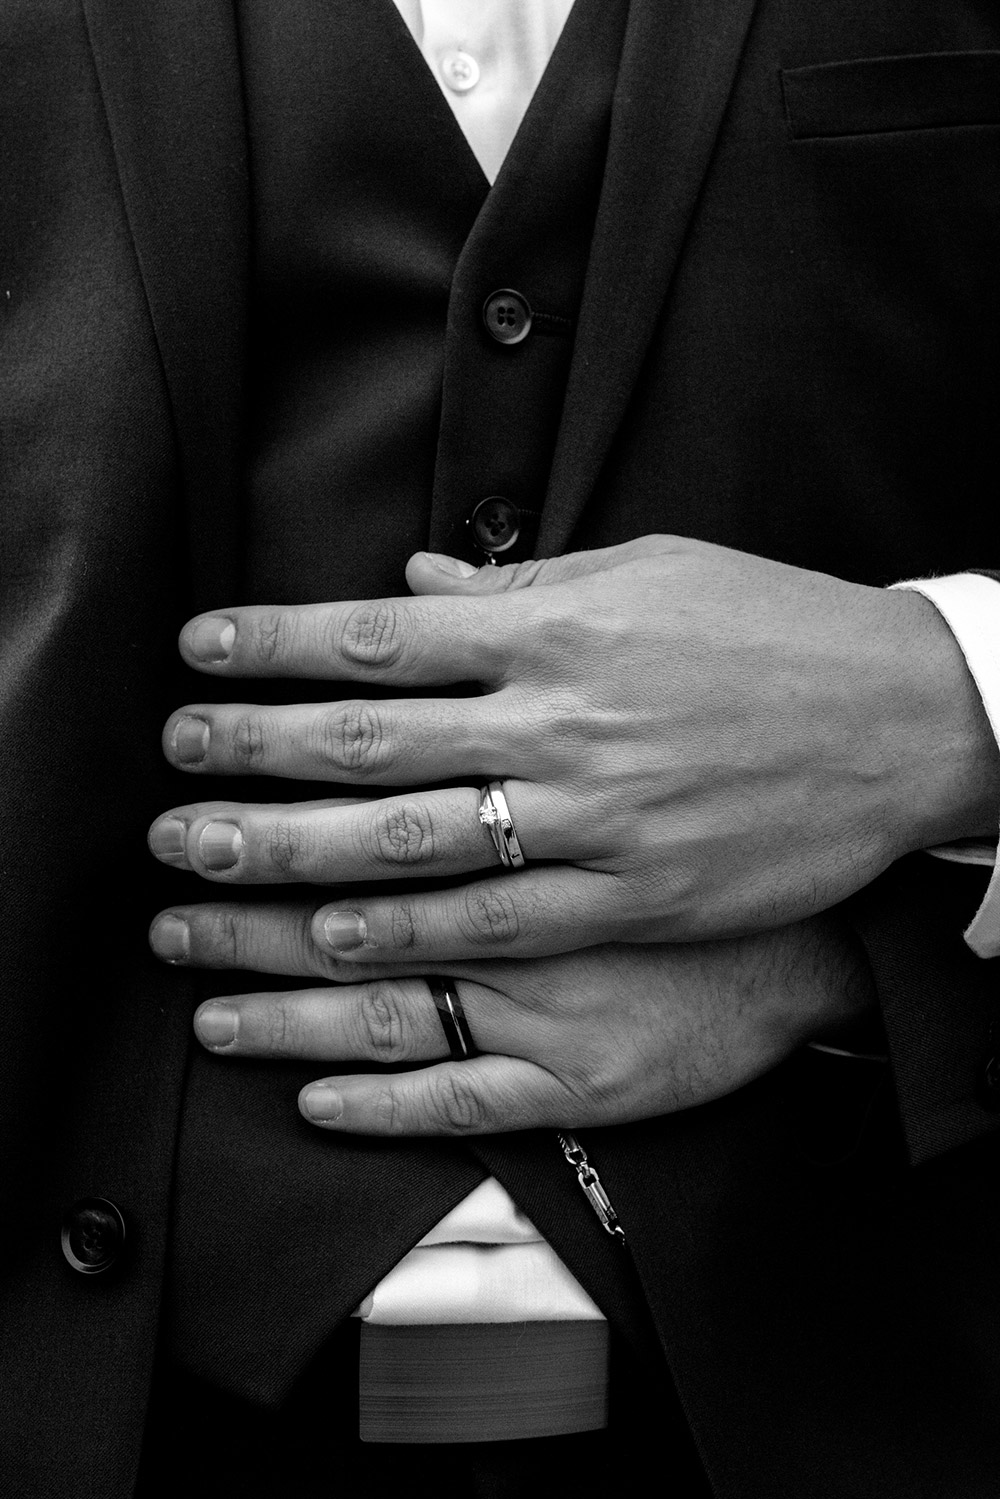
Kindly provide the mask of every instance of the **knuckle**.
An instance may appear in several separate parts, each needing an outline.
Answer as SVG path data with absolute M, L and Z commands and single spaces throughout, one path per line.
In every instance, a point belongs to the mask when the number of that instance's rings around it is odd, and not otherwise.
M 382 716 L 370 702 L 352 700 L 318 716 L 313 729 L 315 757 L 323 764 L 341 772 L 363 772 L 379 769 L 387 757 L 387 738 Z
M 226 961 L 228 966 L 236 968 L 240 966 L 242 951 L 240 915 L 234 910 L 224 910 L 219 913 L 215 935 L 218 955 Z
M 369 1057 L 380 1062 L 391 1062 L 403 1059 L 407 1053 L 407 1032 L 400 992 L 394 984 L 376 981 L 368 985 L 362 993 L 358 1013 L 362 1042 Z
M 360 604 L 350 611 L 343 625 L 341 644 L 341 652 L 348 661 L 358 666 L 377 668 L 393 666 L 397 662 L 402 650 L 402 626 L 398 611 L 389 601 L 379 600 Z
M 449 1133 L 460 1134 L 483 1132 L 487 1125 L 487 1112 L 471 1081 L 458 1070 L 453 1068 L 442 1068 L 439 1072 L 432 1074 L 430 1081 L 430 1106 L 434 1120 Z
M 607 649 L 619 644 L 628 644 L 634 639 L 637 627 L 635 617 L 619 603 L 606 600 L 599 601 L 591 599 L 585 612 L 588 637 L 597 649 Z
M 385 1084 L 371 1094 L 370 1105 L 375 1133 L 391 1136 L 400 1136 L 408 1133 L 407 1116 L 400 1093 L 392 1080 L 387 1080 Z
M 517 908 L 507 891 L 496 886 L 485 885 L 477 886 L 473 885 L 464 892 L 462 906 L 462 923 L 467 936 L 475 943 L 486 945 L 506 944 L 516 940 L 520 931 L 520 923 Z
M 270 865 L 281 874 L 287 875 L 295 871 L 302 861 L 304 842 L 303 830 L 290 820 L 282 818 L 275 821 L 268 829 L 266 838 L 267 852 Z
M 435 852 L 435 839 L 432 817 L 426 805 L 416 801 L 408 801 L 389 805 L 378 812 L 374 824 L 374 838 L 376 854 L 380 861 L 391 864 L 406 866 L 425 864 L 433 860 Z
M 265 749 L 265 737 L 262 723 L 258 715 L 248 713 L 239 716 L 233 724 L 231 734 L 231 751 L 233 760 L 237 766 L 245 769 L 257 766 L 264 759 Z
M 265 1015 L 263 1025 L 267 1049 L 271 1053 L 282 1054 L 295 1048 L 295 1029 L 289 1012 L 282 1004 L 268 1006 Z
M 554 656 L 559 658 L 568 657 L 574 659 L 579 655 L 581 642 L 581 631 L 586 628 L 587 619 L 585 614 L 571 614 L 564 609 L 550 605 L 537 613 L 533 621 L 532 642 L 537 654 L 544 659 Z
M 239 968 L 243 966 L 246 953 L 245 935 L 242 912 L 230 907 L 214 907 L 208 906 L 196 911 L 191 922 L 192 946 L 189 961 L 211 967 Z
M 258 617 L 253 635 L 254 652 L 261 664 L 268 665 L 287 652 L 289 629 L 288 616 L 279 611 L 275 611 Z
M 404 901 L 393 906 L 390 916 L 390 945 L 395 952 L 411 950 L 417 946 L 418 940 L 417 923 L 412 906 Z
M 549 603 L 533 620 L 531 646 L 539 660 L 572 668 L 577 667 L 581 661 L 600 657 L 628 642 L 634 627 L 623 610 L 590 597 L 586 609 L 570 609 L 562 603 Z

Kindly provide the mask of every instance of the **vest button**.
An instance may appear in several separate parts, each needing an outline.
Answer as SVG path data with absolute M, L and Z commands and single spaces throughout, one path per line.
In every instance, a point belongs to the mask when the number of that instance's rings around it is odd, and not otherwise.
M 479 502 L 471 512 L 470 523 L 473 537 L 477 546 L 490 555 L 505 552 L 515 545 L 520 535 L 519 510 L 510 500 L 502 496 L 491 496 Z
M 85 1198 L 75 1203 L 64 1215 L 61 1233 L 62 1252 L 68 1264 L 79 1273 L 89 1275 L 105 1272 L 119 1262 L 124 1251 L 125 1235 L 125 1223 L 119 1209 L 110 1201 L 99 1198 Z
M 509 289 L 501 289 L 490 295 L 483 306 L 483 320 L 487 330 L 493 339 L 502 344 L 513 345 L 522 342 L 531 331 L 533 316 L 530 306 L 525 298 L 517 292 Z

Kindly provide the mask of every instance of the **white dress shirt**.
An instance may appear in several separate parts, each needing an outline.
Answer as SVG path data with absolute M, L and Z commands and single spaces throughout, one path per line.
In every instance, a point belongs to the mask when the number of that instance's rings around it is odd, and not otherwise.
M 548 62 L 574 0 L 394 0 L 489 181 L 492 185 Z
M 385 1277 L 355 1313 L 369 1321 L 404 1324 L 601 1318 L 602 1313 L 497 1181 L 489 1178 L 470 1194 Z M 394 0 L 490 183 L 494 181 L 572 7 L 572 0 Z M 993 731 L 1000 744 L 1000 583 L 973 573 L 898 584 L 921 592 L 940 610 L 956 637 L 981 694 Z M 965 938 L 980 957 L 1000 955 L 1000 865 L 995 844 L 963 845 L 930 851 L 959 862 L 987 863 L 995 868 L 987 894 Z
M 977 687 L 994 736 L 1000 746 L 1000 584 L 992 578 L 970 573 L 902 582 L 894 586 L 919 592 L 933 602 L 949 625 L 963 653 L 967 665 Z M 975 917 L 965 933 L 966 942 L 977 956 L 988 958 L 1000 955 L 1000 862 L 995 841 L 931 848 L 931 854 L 956 862 L 988 865 L 993 871 L 989 885 Z

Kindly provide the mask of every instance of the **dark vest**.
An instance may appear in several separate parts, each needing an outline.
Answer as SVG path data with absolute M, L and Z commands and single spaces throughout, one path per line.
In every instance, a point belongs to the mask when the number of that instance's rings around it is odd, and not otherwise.
M 244 595 L 249 598 L 294 602 L 404 591 L 402 563 L 418 547 L 452 547 L 480 560 L 494 544 L 480 502 L 498 496 L 508 502 L 519 538 L 497 535 L 504 562 L 530 556 L 554 447 L 600 185 L 626 3 L 603 8 L 581 0 L 516 142 L 492 191 L 429 70 L 390 0 L 363 6 L 319 0 L 241 0 L 255 212 L 255 263 Z M 504 307 L 490 296 L 513 287 L 534 315 L 527 336 L 509 343 Z
M 530 555 L 554 447 L 603 166 L 627 0 L 579 0 L 492 191 L 391 0 L 240 0 L 254 200 L 255 260 L 243 568 L 243 601 L 291 603 L 405 592 L 403 566 L 410 552 L 428 546 L 509 560 Z M 321 1067 L 222 1061 L 197 1053 L 188 1079 L 177 1181 L 168 1326 L 172 1355 L 194 1373 L 262 1403 L 279 1399 L 325 1336 L 425 1232 L 490 1172 L 501 1179 L 635 1348 L 649 1336 L 626 1258 L 593 1219 L 550 1131 L 466 1145 L 446 1141 L 376 1142 L 321 1134 L 297 1118 L 295 1093 Z M 275 978 L 239 975 L 229 992 L 279 987 Z M 287 799 L 289 787 L 275 784 L 254 797 Z M 247 688 L 260 701 L 268 683 Z

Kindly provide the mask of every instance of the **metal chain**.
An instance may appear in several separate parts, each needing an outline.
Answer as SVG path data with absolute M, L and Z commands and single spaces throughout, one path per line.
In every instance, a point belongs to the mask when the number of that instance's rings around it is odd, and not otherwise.
M 590 1205 L 606 1231 L 621 1243 L 625 1244 L 625 1234 L 620 1224 L 616 1213 L 595 1169 L 590 1163 L 585 1151 L 575 1135 L 567 1132 L 557 1132 L 557 1137 L 567 1160 L 574 1170 L 580 1185 Z

